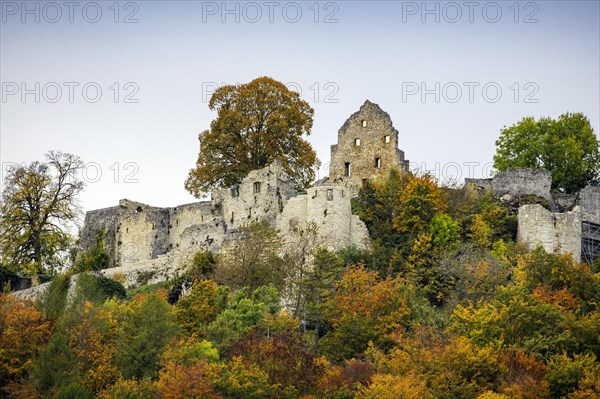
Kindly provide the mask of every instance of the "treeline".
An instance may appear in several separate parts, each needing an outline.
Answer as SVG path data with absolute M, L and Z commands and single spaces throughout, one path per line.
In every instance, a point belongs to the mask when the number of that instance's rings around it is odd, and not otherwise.
M 319 246 L 317 225 L 299 226 L 297 237 L 290 242 L 264 223 L 251 224 L 240 230 L 240 239 L 218 255 L 200 251 L 182 275 L 166 282 L 126 291 L 118 281 L 85 273 L 77 275 L 76 289 L 68 290 L 75 280 L 67 274 L 56 277 L 45 295 L 36 302 L 16 299 L 11 293 L 0 296 L 0 384 L 3 396 L 11 398 L 338 398 L 542 399 L 547 398 L 590 399 L 600 396 L 600 277 L 597 263 L 590 265 L 574 262 L 569 255 L 547 254 L 540 247 L 531 251 L 515 243 L 516 219 L 504 205 L 488 193 L 478 193 L 470 188 L 441 188 L 429 177 L 392 172 L 386 180 L 366 184 L 353 202 L 353 210 L 366 223 L 373 243 L 368 251 L 348 248 L 336 253 Z M 93 270 L 107 261 L 100 244 L 83 255 L 77 271 Z

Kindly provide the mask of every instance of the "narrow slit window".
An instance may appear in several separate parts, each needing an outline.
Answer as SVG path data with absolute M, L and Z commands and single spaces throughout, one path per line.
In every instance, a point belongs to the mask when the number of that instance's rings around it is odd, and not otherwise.
M 328 189 L 327 192 L 327 200 L 329 201 L 333 201 L 333 189 Z
M 385 143 L 387 144 L 391 142 L 391 137 L 388 135 L 386 135 L 384 141 L 385 139 Z
M 355 138 L 354 142 L 355 146 L 360 146 L 361 143 L 360 138 Z
M 362 120 L 361 123 L 362 127 L 365 128 L 367 127 L 367 122 L 366 120 Z
M 345 168 L 344 175 L 346 176 L 350 176 L 350 163 L 348 162 L 345 163 Z
M 375 158 L 375 168 L 379 169 L 381 166 L 381 159 L 379 158 Z

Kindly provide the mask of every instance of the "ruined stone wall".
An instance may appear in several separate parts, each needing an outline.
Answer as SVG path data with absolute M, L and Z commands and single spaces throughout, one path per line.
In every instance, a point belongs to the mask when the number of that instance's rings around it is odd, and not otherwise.
M 492 187 L 494 195 L 498 197 L 516 197 L 530 195 L 534 195 L 545 199 L 550 202 L 553 201 L 550 192 L 552 180 L 550 172 L 543 169 L 509 169 L 505 172 L 500 172 L 495 175 L 492 181 Z
M 225 228 L 221 214 L 218 210 L 214 208 L 210 201 L 205 201 L 183 205 L 170 209 L 171 230 L 169 237 L 169 251 L 191 251 L 209 250 L 213 251 L 218 250 L 223 239 L 223 233 Z
M 96 237 L 98 232 L 104 230 L 106 234 L 104 241 L 104 247 L 110 255 L 110 268 L 116 265 L 115 261 L 118 257 L 118 247 L 116 237 L 116 231 L 118 227 L 118 222 L 119 206 L 113 207 L 95 210 L 87 212 L 85 216 L 84 223 L 80 231 L 79 244 L 80 248 L 85 249 L 93 247 L 96 242 Z
M 600 224 L 600 186 L 588 186 L 581 190 L 580 195 L 580 202 L 582 214 L 582 220 L 590 223 Z
M 520 206 L 518 213 L 518 240 L 528 243 L 531 247 L 540 244 L 548 252 L 552 252 L 559 251 L 565 253 L 570 252 L 573 256 L 573 260 L 581 260 L 581 212 L 578 206 L 572 211 L 561 213 L 554 213 L 537 204 Z
M 367 248 L 369 240 L 367 229 L 363 222 L 355 215 L 351 214 L 350 192 L 347 188 L 338 186 L 320 186 L 307 189 L 307 194 L 300 195 L 290 200 L 277 221 L 277 228 L 283 233 L 284 237 L 294 235 L 302 228 L 312 222 L 318 227 L 319 243 L 335 250 L 339 250 L 349 246 L 355 246 L 359 248 Z
M 550 203 L 552 202 L 551 187 L 551 174 L 547 170 L 541 169 L 532 169 L 522 168 L 510 169 L 504 172 L 498 172 L 492 179 L 473 179 L 469 178 L 465 179 L 465 184 L 474 186 L 479 190 L 492 190 L 494 195 L 504 200 L 510 200 L 517 197 L 528 196 L 537 196 L 545 199 Z M 561 203 L 570 200 L 560 197 Z
M 214 192 L 210 201 L 187 204 L 172 208 L 160 208 L 129 200 L 121 200 L 119 206 L 104 210 L 88 212 L 82 234 L 81 249 L 86 250 L 95 243 L 95 232 L 102 227 L 107 230 L 105 245 L 111 255 L 111 267 L 128 267 L 156 259 L 166 254 L 196 252 L 202 250 L 219 251 L 224 241 L 240 227 L 252 221 L 265 220 L 275 227 L 276 221 L 290 198 L 296 195 L 293 184 L 284 171 L 280 161 L 276 161 L 268 167 L 251 172 L 238 186 Z
M 331 146 L 331 160 L 329 168 L 329 181 L 337 183 L 342 182 L 356 192 L 364 180 L 377 178 L 381 176 L 386 176 L 392 168 L 403 170 L 408 170 L 408 163 L 405 159 L 404 152 L 398 149 L 398 132 L 393 126 L 390 116 L 377 105 L 367 100 L 358 111 L 348 118 L 338 133 L 338 143 Z
M 275 227 L 276 218 L 283 209 L 289 198 L 296 195 L 291 181 L 283 169 L 281 162 L 275 161 L 270 166 L 257 170 L 251 171 L 239 186 L 225 189 L 213 193 L 212 200 L 213 207 L 218 208 L 228 229 L 236 229 L 252 221 L 266 220 Z
M 118 224 L 116 232 L 116 236 L 118 249 L 115 261 L 116 266 L 131 264 L 155 258 L 160 255 L 168 252 L 169 222 L 170 217 L 168 209 L 159 208 L 128 200 L 121 200 L 119 203 L 119 209 Z

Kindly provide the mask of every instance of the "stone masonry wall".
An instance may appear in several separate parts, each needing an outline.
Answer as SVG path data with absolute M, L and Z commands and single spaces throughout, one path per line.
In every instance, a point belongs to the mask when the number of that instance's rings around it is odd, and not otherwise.
M 339 250 L 349 246 L 355 246 L 359 248 L 367 248 L 369 240 L 368 232 L 363 222 L 355 215 L 351 214 L 350 192 L 347 188 L 338 186 L 320 186 L 307 189 L 307 194 L 300 195 L 290 200 L 277 220 L 277 228 L 286 236 L 291 236 L 309 223 L 314 222 L 318 228 L 319 242 L 335 250 Z
M 79 244 L 80 248 L 89 248 L 95 246 L 96 240 L 97 232 L 103 230 L 107 233 L 104 242 L 104 246 L 110 255 L 110 267 L 116 266 L 115 260 L 118 258 L 116 235 L 116 231 L 118 224 L 118 218 L 119 206 L 95 210 L 87 212 L 85 216 L 84 223 L 80 231 Z
M 236 229 L 252 221 L 265 220 L 274 225 L 277 217 L 287 202 L 289 198 L 296 195 L 293 184 L 284 171 L 281 162 L 277 161 L 269 166 L 258 170 L 251 171 L 239 186 L 220 190 L 212 195 L 212 205 L 219 208 L 223 219 L 229 229 Z
M 580 200 L 582 215 L 582 220 L 585 221 L 597 224 L 600 224 L 600 186 L 588 186 L 581 190 L 580 195 Z
M 520 206 L 518 213 L 518 240 L 528 243 L 531 247 L 541 244 L 547 252 L 559 251 L 565 253 L 569 252 L 573 254 L 573 259 L 577 261 L 581 259 L 581 213 L 578 206 L 573 211 L 562 213 L 554 213 L 537 204 Z
M 405 158 L 404 152 L 398 149 L 398 131 L 394 128 L 390 116 L 377 105 L 367 100 L 356 113 L 350 116 L 339 130 L 338 135 L 338 143 L 331 146 L 331 160 L 329 170 L 329 181 L 336 183 L 342 182 L 356 193 L 364 180 L 387 175 L 390 169 L 408 170 L 408 162 Z
M 550 172 L 543 169 L 509 169 L 505 172 L 499 172 L 494 176 L 492 185 L 494 195 L 501 198 L 505 196 L 512 197 L 530 195 L 534 195 L 545 199 L 550 202 L 552 199 L 550 192 L 552 180 Z

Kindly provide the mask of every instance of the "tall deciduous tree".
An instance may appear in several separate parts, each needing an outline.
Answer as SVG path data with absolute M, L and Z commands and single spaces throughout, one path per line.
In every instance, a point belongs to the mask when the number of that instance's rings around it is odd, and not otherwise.
M 581 113 L 567 113 L 562 115 L 556 120 L 549 118 L 541 118 L 537 121 L 532 117 L 526 117 L 516 124 L 502 129 L 501 134 L 496 143 L 497 150 L 494 159 L 494 167 L 500 171 L 504 171 L 508 168 L 545 168 L 551 172 L 553 181 L 552 185 L 554 189 L 563 190 L 567 192 L 575 192 L 587 185 L 600 182 L 600 156 L 598 139 L 594 133 L 587 117 Z
M 197 197 L 213 189 L 238 184 L 251 171 L 267 166 L 275 160 L 281 160 L 285 170 L 298 186 L 305 186 L 314 179 L 314 168 L 320 164 L 310 143 L 302 138 L 311 132 L 314 110 L 296 92 L 288 90 L 284 84 L 267 77 L 262 77 L 245 84 L 223 86 L 214 92 L 209 103 L 210 110 L 217 110 L 217 118 L 211 122 L 210 130 L 206 130 L 199 135 L 200 149 L 196 167 L 191 170 L 185 183 L 186 189 Z
M 74 175 L 84 165 L 79 157 L 71 154 L 51 151 L 47 153 L 45 162 L 36 161 L 26 166 L 17 166 L 10 169 L 5 179 L 0 208 L 0 246 L 2 262 L 14 269 L 30 274 L 52 271 L 61 266 L 62 254 L 67 250 L 72 240 L 68 230 L 69 224 L 75 221 L 80 211 L 76 198 L 85 185 Z

